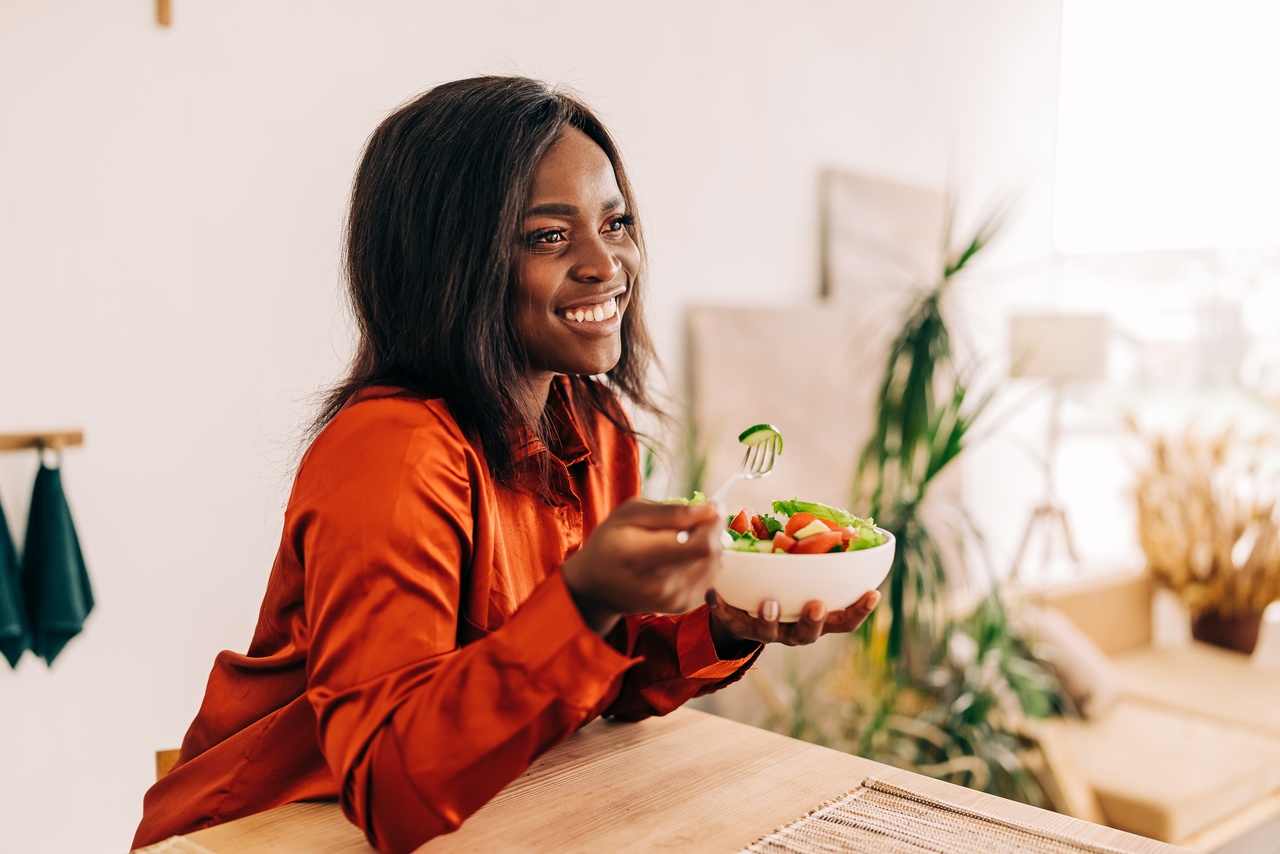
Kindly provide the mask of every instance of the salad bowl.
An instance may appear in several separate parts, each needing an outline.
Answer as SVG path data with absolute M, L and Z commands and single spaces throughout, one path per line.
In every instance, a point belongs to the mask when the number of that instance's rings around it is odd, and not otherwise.
M 800 617 L 804 605 L 811 600 L 821 600 L 829 611 L 840 610 L 858 601 L 863 595 L 879 586 L 887 576 L 893 561 L 896 543 L 891 533 L 877 528 L 886 538 L 883 544 L 866 549 L 825 554 L 765 554 L 725 549 L 721 558 L 721 567 L 714 586 L 718 597 L 728 604 L 755 615 L 764 600 L 775 599 L 780 605 L 780 622 L 796 622 Z

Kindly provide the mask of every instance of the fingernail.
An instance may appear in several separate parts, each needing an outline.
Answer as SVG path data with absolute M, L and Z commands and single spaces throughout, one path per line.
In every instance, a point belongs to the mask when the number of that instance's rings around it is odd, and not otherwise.
M 763 603 L 761 610 L 761 619 L 770 622 L 774 622 L 778 620 L 780 613 L 780 607 L 778 602 L 774 600 L 768 600 Z
M 814 622 L 823 622 L 827 614 L 827 609 L 823 606 L 811 611 L 810 619 Z
M 708 589 L 704 597 L 707 607 L 712 608 L 716 608 L 718 600 L 714 589 Z
M 873 589 L 867 598 L 867 609 L 874 609 L 878 604 L 881 598 L 881 594 Z

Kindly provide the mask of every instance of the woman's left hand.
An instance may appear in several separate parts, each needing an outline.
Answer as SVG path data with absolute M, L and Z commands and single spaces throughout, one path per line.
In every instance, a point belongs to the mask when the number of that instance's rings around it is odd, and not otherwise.
M 710 592 L 707 599 L 711 615 L 711 629 L 718 651 L 731 651 L 737 642 L 781 643 L 791 646 L 811 644 L 824 634 L 850 632 L 860 627 L 880 601 L 879 591 L 871 590 L 852 605 L 838 611 L 828 612 L 823 602 L 814 600 L 805 604 L 799 620 L 790 624 L 778 622 L 779 610 L 777 602 L 763 602 L 757 615 L 728 605 Z

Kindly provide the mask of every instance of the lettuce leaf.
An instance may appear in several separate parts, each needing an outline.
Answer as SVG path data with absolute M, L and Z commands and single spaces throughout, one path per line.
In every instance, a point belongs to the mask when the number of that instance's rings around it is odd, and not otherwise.
M 842 526 L 865 527 L 875 526 L 873 520 L 860 518 L 843 509 L 816 502 L 801 501 L 797 498 L 784 501 L 773 501 L 772 508 L 775 513 L 793 516 L 801 512 L 806 512 L 818 518 L 832 521 Z
M 694 491 L 692 498 L 676 497 L 668 498 L 663 501 L 664 504 L 670 504 L 693 505 L 707 503 L 708 500 L 706 495 L 700 491 Z
M 769 513 L 759 513 L 758 516 L 764 523 L 771 539 L 772 536 L 785 528 L 785 524 Z
M 883 544 L 887 540 L 884 535 L 875 530 L 873 519 L 858 517 L 843 509 L 816 502 L 801 501 L 797 497 L 793 499 L 773 502 L 772 508 L 775 513 L 791 516 L 803 512 L 808 513 L 817 518 L 831 521 L 841 526 L 849 526 L 855 529 L 859 536 L 849 544 L 848 550 L 858 550 Z

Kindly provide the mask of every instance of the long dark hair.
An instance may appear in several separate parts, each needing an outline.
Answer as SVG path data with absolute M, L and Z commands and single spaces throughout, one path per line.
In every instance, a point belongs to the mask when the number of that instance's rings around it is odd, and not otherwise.
M 422 396 L 443 398 L 464 431 L 479 443 L 497 480 L 512 483 L 512 438 L 525 430 L 541 431 L 541 413 L 522 412 L 513 390 L 520 388 L 526 361 L 512 328 L 512 306 L 518 268 L 520 224 L 538 163 L 551 145 L 569 126 L 580 130 L 600 146 L 612 164 L 629 213 L 636 214 L 635 199 L 615 145 L 600 121 L 579 100 L 527 78 L 488 76 L 456 81 L 433 88 L 389 115 L 371 135 L 355 178 L 347 230 L 346 265 L 350 301 L 358 326 L 358 344 L 349 375 L 328 393 L 313 425 L 312 436 L 326 425 L 357 390 L 376 385 L 400 386 Z M 630 284 L 628 310 L 623 317 L 621 358 L 607 376 L 608 386 L 645 410 L 661 414 L 644 384 L 655 355 L 643 318 L 641 273 Z M 622 429 L 633 432 L 619 409 L 595 383 L 579 383 L 575 403 L 605 415 Z M 628 228 L 645 257 L 639 224 Z

